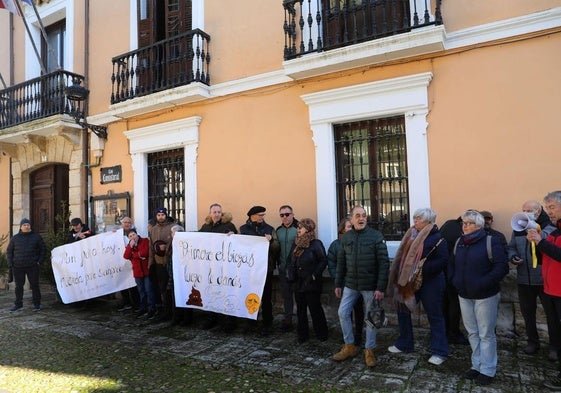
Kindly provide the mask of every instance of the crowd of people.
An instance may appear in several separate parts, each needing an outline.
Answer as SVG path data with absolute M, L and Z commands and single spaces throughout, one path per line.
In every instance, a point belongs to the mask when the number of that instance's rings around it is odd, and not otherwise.
M 376 366 L 376 325 L 368 322 L 369 310 L 387 297 L 395 310 L 399 328 L 397 340 L 387 350 L 395 356 L 415 350 L 414 330 L 411 315 L 421 304 L 430 325 L 430 365 L 439 366 L 450 356 L 449 344 L 462 344 L 471 346 L 471 364 L 463 376 L 483 386 L 493 383 L 498 363 L 496 331 L 502 281 L 511 267 L 516 269 L 518 294 L 527 337 L 526 354 L 535 355 L 541 347 L 536 322 L 537 298 L 541 303 L 546 316 L 549 341 L 548 359 L 559 362 L 560 374 L 543 382 L 548 389 L 561 389 L 561 190 L 545 195 L 544 204 L 531 200 L 523 203 L 521 215 L 515 216 L 510 242 L 502 233 L 492 228 L 493 216 L 489 211 L 466 210 L 456 219 L 446 221 L 440 229 L 436 224 L 436 213 L 430 208 L 417 209 L 413 214 L 413 224 L 402 238 L 392 262 L 389 257 L 384 236 L 368 224 L 368 212 L 363 206 L 356 206 L 338 225 L 339 237 L 330 244 L 327 251 L 317 236 L 316 223 L 310 218 L 296 219 L 291 205 L 279 207 L 280 224 L 276 229 L 265 221 L 266 207 L 254 206 L 248 210 L 246 222 L 237 230 L 230 214 L 223 212 L 221 204 L 213 203 L 199 232 L 261 236 L 269 242 L 265 283 L 261 300 L 261 335 L 273 333 L 273 274 L 276 269 L 283 302 L 281 332 L 293 330 L 294 303 L 296 307 L 296 332 L 298 343 L 310 340 L 309 314 L 316 340 L 327 341 L 328 327 L 321 297 L 326 267 L 334 282 L 334 295 L 340 299 L 338 313 L 343 345 L 331 358 L 337 362 L 356 357 L 363 342 L 366 367 Z M 172 267 L 172 241 L 174 234 L 185 229 L 170 220 L 166 207 L 156 209 L 154 219 L 149 222 L 147 239 L 139 235 L 130 216 L 121 219 L 125 245 L 124 258 L 131 261 L 136 287 L 121 291 L 119 311 L 134 309 L 136 317 L 187 325 L 194 322 L 193 308 L 175 307 Z M 23 286 L 26 276 L 31 286 L 34 311 L 40 311 L 39 267 L 45 256 L 45 245 L 40 236 L 32 231 L 30 220 L 23 218 L 20 223 L 20 232 L 12 237 L 7 248 L 8 263 L 16 283 L 14 312 L 23 309 Z M 219 325 L 226 334 L 236 330 L 239 318 L 202 311 L 203 329 L 209 329 Z M 72 218 L 68 243 L 87 238 L 93 234 L 80 218 Z M 256 321 L 248 321 L 248 328 L 256 328 Z M 461 322 L 468 336 L 462 333 Z

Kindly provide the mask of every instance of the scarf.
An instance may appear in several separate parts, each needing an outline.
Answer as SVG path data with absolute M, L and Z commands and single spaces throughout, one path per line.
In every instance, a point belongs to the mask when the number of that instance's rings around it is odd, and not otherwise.
M 404 303 L 410 311 L 414 311 L 417 304 L 414 291 L 411 284 L 411 280 L 414 272 L 421 258 L 424 242 L 432 230 L 434 225 L 429 224 L 419 232 L 413 227 L 409 228 L 402 240 L 394 258 L 390 271 L 390 275 L 388 283 L 389 294 L 393 292 L 394 300 L 398 303 Z
M 296 257 L 300 257 L 304 251 L 306 249 L 309 247 L 311 242 L 315 239 L 315 235 L 314 231 L 309 231 L 311 232 L 307 232 L 302 235 L 298 235 L 295 240 L 295 244 L 296 246 L 294 250 L 294 254 Z

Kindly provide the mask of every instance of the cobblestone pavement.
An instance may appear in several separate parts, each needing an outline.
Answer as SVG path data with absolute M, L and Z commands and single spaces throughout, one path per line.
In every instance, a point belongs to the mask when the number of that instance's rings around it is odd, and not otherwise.
M 323 386 L 323 391 L 416 392 L 545 392 L 541 385 L 545 376 L 555 375 L 557 364 L 547 361 L 545 343 L 539 355 L 529 356 L 521 352 L 526 342 L 521 338 L 499 337 L 499 366 L 497 376 L 493 384 L 483 388 L 461 377 L 470 367 L 470 351 L 468 346 L 452 346 L 450 358 L 441 367 L 428 364 L 428 329 L 416 329 L 416 352 L 409 354 L 390 354 L 387 350 L 397 336 L 396 321 L 390 320 L 390 326 L 378 330 L 378 345 L 375 351 L 379 365 L 371 369 L 366 369 L 362 352 L 356 358 L 339 363 L 331 361 L 331 355 L 340 349 L 342 342 L 338 321 L 330 319 L 330 339 L 324 343 L 313 339 L 304 344 L 298 344 L 294 332 L 282 333 L 276 328 L 271 336 L 263 337 L 253 330 L 248 330 L 242 320 L 235 332 L 230 334 L 223 333 L 219 327 L 204 331 L 199 320 L 189 327 L 171 326 L 169 322 L 153 322 L 136 319 L 132 313 L 117 312 L 117 299 L 96 299 L 85 308 L 57 303 L 53 291 L 46 288 L 43 292 L 43 311 L 31 312 L 30 295 L 26 290 L 24 310 L 13 314 L 8 311 L 13 304 L 13 292 L 0 293 L 0 338 L 4 346 L 18 346 L 18 342 L 5 342 L 5 329 L 21 329 L 21 340 L 26 340 L 25 335 L 40 331 L 44 334 L 63 334 L 70 338 L 120 344 L 126 347 L 140 346 L 158 348 L 159 352 L 187 358 L 217 370 L 224 366 L 234 366 L 241 369 L 275 377 L 285 381 L 297 391 L 299 386 Z M 277 391 L 272 386 L 270 392 Z

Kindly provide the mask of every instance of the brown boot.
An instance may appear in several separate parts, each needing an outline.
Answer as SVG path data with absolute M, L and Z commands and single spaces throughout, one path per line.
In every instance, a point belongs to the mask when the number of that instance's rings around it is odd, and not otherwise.
M 332 359 L 336 361 L 342 361 L 355 356 L 357 355 L 358 351 L 355 345 L 353 344 L 344 344 L 341 350 L 337 353 L 333 355 Z
M 374 349 L 365 349 L 365 358 L 366 366 L 369 367 L 374 367 L 377 363 L 374 353 Z

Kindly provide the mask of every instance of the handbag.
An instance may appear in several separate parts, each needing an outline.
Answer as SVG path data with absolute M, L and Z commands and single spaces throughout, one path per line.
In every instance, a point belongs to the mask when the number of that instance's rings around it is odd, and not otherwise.
M 423 279 L 422 268 L 425 262 L 428 257 L 438 246 L 441 242 L 442 242 L 443 238 L 441 238 L 432 249 L 428 252 L 426 256 L 419 261 L 413 273 L 411 281 L 413 288 L 415 292 L 419 290 L 421 288 Z
M 387 327 L 388 319 L 385 315 L 385 311 L 381 304 L 381 302 L 375 298 L 373 298 L 369 305 L 365 320 L 366 325 L 371 328 L 376 328 L 378 329 L 386 325 Z

